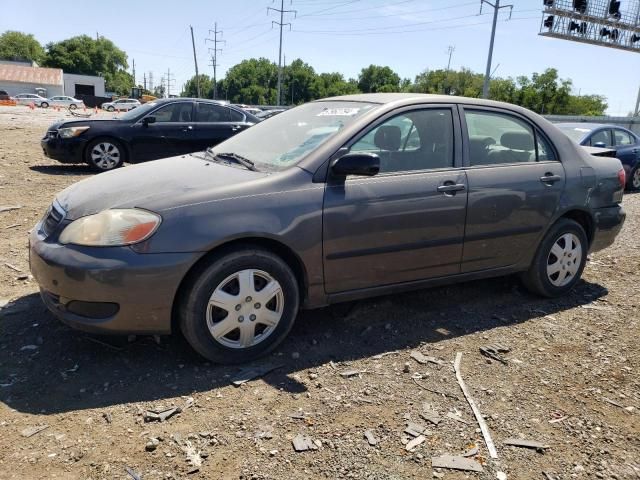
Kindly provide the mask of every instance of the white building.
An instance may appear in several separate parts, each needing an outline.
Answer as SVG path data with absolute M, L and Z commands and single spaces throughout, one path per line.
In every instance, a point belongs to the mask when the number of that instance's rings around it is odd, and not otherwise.
M 65 73 L 63 74 L 64 82 L 64 94 L 70 96 L 74 97 L 77 95 L 91 95 L 101 97 L 105 97 L 105 81 L 103 77 Z

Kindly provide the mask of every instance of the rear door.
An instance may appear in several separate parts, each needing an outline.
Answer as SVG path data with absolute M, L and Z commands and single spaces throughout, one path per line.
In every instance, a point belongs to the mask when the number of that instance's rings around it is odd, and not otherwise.
M 371 128 L 348 145 L 350 152 L 374 152 L 381 157 L 381 172 L 373 177 L 329 178 L 326 186 L 323 219 L 323 234 L 325 289 L 330 293 L 401 283 L 455 274 L 460 271 L 466 206 L 466 176 L 462 167 L 461 144 L 458 114 L 450 104 L 408 108 L 386 115 Z
M 197 150 L 203 150 L 209 147 L 212 147 L 234 135 L 248 126 L 245 122 L 245 115 L 240 113 L 225 106 L 213 103 L 203 102 L 197 102 L 195 133 Z
M 614 147 L 617 152 L 617 158 L 624 164 L 628 166 L 634 166 L 637 160 L 640 156 L 640 142 L 634 137 L 624 130 L 620 129 L 613 129 L 613 133 Z
M 536 248 L 538 240 L 557 210 L 565 182 L 565 171 L 550 143 L 527 119 L 503 110 L 465 106 L 462 110 L 466 156 L 465 163 L 469 190 L 462 269 L 464 273 L 514 265 Z
M 193 101 L 182 101 L 174 102 L 164 105 L 149 113 L 146 117 L 154 117 L 156 122 L 145 125 L 142 119 L 131 126 L 132 131 L 131 138 L 132 162 L 170 157 L 197 150 L 193 147 L 194 143 Z

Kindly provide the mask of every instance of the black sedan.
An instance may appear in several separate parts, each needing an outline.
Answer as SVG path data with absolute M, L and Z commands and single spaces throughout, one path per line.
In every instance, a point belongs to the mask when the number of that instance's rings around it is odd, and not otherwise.
M 615 125 L 599 124 L 571 123 L 559 123 L 555 125 L 571 138 L 581 145 L 594 147 L 615 149 L 616 156 L 621 162 L 625 171 L 627 182 L 627 189 L 632 190 L 640 190 L 640 136 L 624 128 Z
M 110 119 L 85 119 L 59 122 L 51 125 L 41 143 L 45 155 L 64 163 L 87 163 L 97 171 L 107 171 L 121 166 L 125 161 L 135 163 L 200 151 L 215 145 L 258 122 L 256 117 L 235 107 L 208 100 L 184 98 L 171 98 L 147 103 L 116 118 Z

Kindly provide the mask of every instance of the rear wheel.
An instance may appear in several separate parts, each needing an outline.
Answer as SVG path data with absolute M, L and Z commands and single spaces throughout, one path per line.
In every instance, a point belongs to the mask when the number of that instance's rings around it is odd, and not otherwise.
M 78 106 L 74 104 L 70 104 L 69 107 L 70 110 L 75 110 L 77 107 Z
M 571 219 L 562 218 L 554 225 L 545 236 L 540 245 L 530 268 L 523 276 L 523 282 L 530 291 L 546 297 L 556 297 L 564 294 L 571 290 L 579 280 L 585 266 L 588 248 L 588 240 L 585 232 L 581 225 Z
M 292 327 L 299 308 L 299 291 L 296 277 L 284 261 L 269 251 L 256 248 L 243 248 L 217 258 L 199 270 L 186 286 L 179 308 L 181 330 L 192 347 L 205 358 L 218 363 L 236 363 L 250 361 L 266 354 L 277 346 L 286 336 Z
M 627 183 L 627 189 L 630 190 L 640 190 L 640 166 L 636 166 L 631 172 L 629 176 L 629 179 Z
M 41 108 L 47 108 L 49 107 L 49 103 L 47 102 L 42 102 L 40 105 Z
M 106 109 L 110 112 L 112 112 L 116 109 L 112 106 L 110 106 Z
M 118 141 L 108 138 L 96 139 L 90 142 L 86 150 L 86 162 L 95 170 L 100 172 L 112 170 L 121 166 L 124 160 L 124 148 Z

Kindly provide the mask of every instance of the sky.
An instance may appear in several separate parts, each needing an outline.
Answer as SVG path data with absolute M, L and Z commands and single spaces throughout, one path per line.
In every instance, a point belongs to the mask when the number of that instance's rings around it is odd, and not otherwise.
M 223 43 L 218 45 L 218 78 L 222 78 L 227 69 L 247 58 L 262 57 L 278 62 L 279 27 L 271 22 L 279 20 L 279 13 L 268 11 L 268 7 L 279 8 L 281 0 L 187 0 L 180 2 L 161 0 L 81 0 L 58 0 L 54 9 L 50 2 L 42 0 L 4 0 L 3 14 L 0 20 L 0 31 L 15 30 L 31 33 L 43 44 L 82 34 L 107 37 L 128 54 L 130 66 L 135 59 L 136 81 L 141 84 L 144 72 L 152 72 L 155 85 L 170 71 L 171 93 L 179 93 L 183 84 L 195 73 L 189 25 L 193 27 L 199 72 L 213 76 L 211 64 L 212 42 L 205 41 L 216 23 Z M 493 11 L 485 5 L 480 15 L 480 0 L 284 0 L 284 9 L 296 11 L 284 14 L 283 44 L 283 53 L 287 63 L 299 57 L 320 73 L 337 71 L 349 78 L 356 78 L 362 68 L 372 64 L 389 66 L 403 78 L 414 79 L 416 75 L 428 69 L 447 68 L 449 46 L 455 47 L 451 59 L 451 69 L 465 67 L 477 72 L 485 72 Z M 502 0 L 502 4 L 514 4 L 510 20 L 508 8 L 502 9 L 498 21 L 493 60 L 496 77 L 514 77 L 540 72 L 549 67 L 557 68 L 561 77 L 573 80 L 574 94 L 599 94 L 607 97 L 610 115 L 627 115 L 634 108 L 640 85 L 640 54 L 539 36 L 542 13 L 542 0 Z M 628 9 L 639 0 L 623 0 L 622 10 Z

